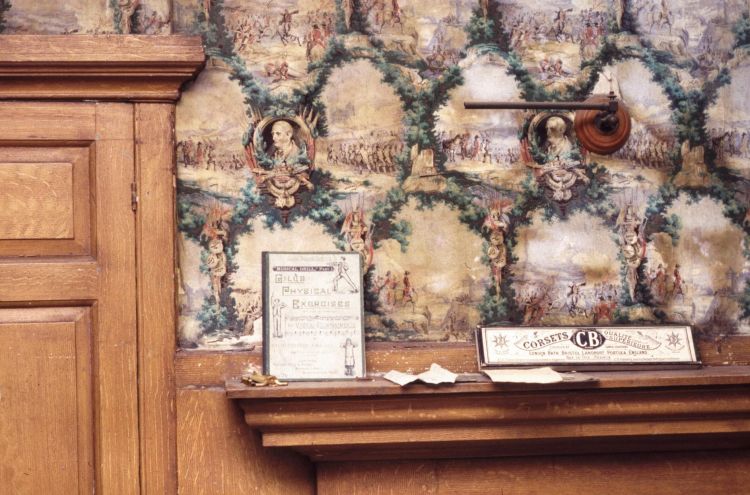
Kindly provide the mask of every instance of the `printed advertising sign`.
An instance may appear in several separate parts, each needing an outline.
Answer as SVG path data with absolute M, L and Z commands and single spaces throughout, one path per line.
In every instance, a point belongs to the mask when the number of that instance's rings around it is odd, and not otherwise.
M 690 326 L 640 327 L 585 327 L 485 327 L 479 329 L 477 338 L 480 366 L 485 367 L 516 366 L 554 366 L 570 368 L 590 369 L 594 367 L 613 368 L 690 366 L 699 366 Z

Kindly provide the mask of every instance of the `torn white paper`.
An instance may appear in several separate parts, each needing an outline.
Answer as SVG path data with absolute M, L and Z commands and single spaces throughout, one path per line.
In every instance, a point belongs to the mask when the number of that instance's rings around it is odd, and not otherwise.
M 536 383 L 540 384 L 555 383 L 564 381 L 563 375 L 555 371 L 549 367 L 541 367 L 543 368 L 521 369 L 482 370 L 493 382 L 500 383 Z
M 393 370 L 384 375 L 383 378 L 400 385 L 403 386 L 418 380 L 424 383 L 435 385 L 445 383 L 455 383 L 458 374 L 453 373 L 434 362 L 428 370 L 418 375 L 414 375 Z
M 417 376 L 406 373 L 400 372 L 395 370 L 391 370 L 386 374 L 382 377 L 388 380 L 401 386 L 403 386 L 415 381 L 419 379 Z
M 434 362 L 430 368 L 430 369 L 418 375 L 418 377 L 422 382 L 430 384 L 455 383 L 456 379 L 458 375 L 449 371 Z

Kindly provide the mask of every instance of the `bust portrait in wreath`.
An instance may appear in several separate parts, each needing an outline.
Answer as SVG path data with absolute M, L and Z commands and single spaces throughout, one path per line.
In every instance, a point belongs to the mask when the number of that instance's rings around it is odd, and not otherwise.
M 270 143 L 264 151 L 273 162 L 274 166 L 285 165 L 293 166 L 301 160 L 302 148 L 298 142 L 298 131 L 291 121 L 281 119 L 272 123 L 270 127 L 264 134 L 270 134 L 270 140 L 265 141 Z

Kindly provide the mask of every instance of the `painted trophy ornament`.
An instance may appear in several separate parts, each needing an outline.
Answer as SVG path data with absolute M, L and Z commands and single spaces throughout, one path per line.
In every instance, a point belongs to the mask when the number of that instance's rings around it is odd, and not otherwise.
M 317 124 L 318 115 L 312 107 L 303 108 L 293 117 L 262 116 L 261 111 L 254 106 L 251 110 L 251 123 L 255 131 L 245 149 L 246 160 L 260 191 L 271 199 L 274 206 L 282 212 L 282 216 L 286 222 L 290 211 L 299 203 L 299 195 L 304 190 L 312 191 L 315 187 L 309 178 L 314 170 L 315 144 L 312 131 Z
M 591 181 L 586 175 L 583 164 L 579 158 L 578 150 L 575 145 L 576 137 L 573 131 L 573 122 L 572 117 L 569 113 L 555 112 L 541 112 L 532 118 L 528 128 L 527 142 L 535 148 L 535 160 L 527 161 L 526 166 L 533 170 L 539 184 L 545 188 L 549 197 L 555 202 L 564 203 L 572 199 L 574 194 L 574 189 L 577 184 L 587 184 Z

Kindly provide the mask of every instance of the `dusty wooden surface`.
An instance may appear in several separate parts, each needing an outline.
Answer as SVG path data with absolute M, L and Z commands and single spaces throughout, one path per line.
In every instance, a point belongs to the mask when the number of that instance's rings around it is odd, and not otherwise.
M 548 384 L 528 384 L 492 383 L 487 376 L 479 375 L 459 375 L 459 379 L 469 379 L 477 381 L 438 385 L 437 386 L 415 383 L 402 387 L 381 377 L 361 380 L 306 382 L 289 382 L 287 386 L 275 387 L 254 387 L 243 384 L 238 378 L 231 378 L 226 383 L 227 397 L 234 399 L 312 398 L 422 395 L 445 395 L 475 393 L 512 392 L 599 389 L 612 389 L 740 385 L 750 384 L 750 366 L 716 366 L 698 369 L 643 371 L 589 372 L 564 374 L 572 380 Z
M 561 495 L 676 495 L 745 494 L 750 483 L 750 470 L 746 469 L 750 458 L 750 452 L 746 451 L 700 451 L 688 453 L 665 453 L 582 456 L 557 456 L 439 461 L 321 463 L 318 468 L 318 495 Z
M 226 398 L 222 389 L 188 389 L 180 389 L 177 394 L 177 420 L 179 491 L 180 495 L 311 495 L 315 494 L 314 467 L 308 460 L 288 451 L 276 451 L 262 447 L 259 434 L 250 430 L 243 420 L 242 411 Z

